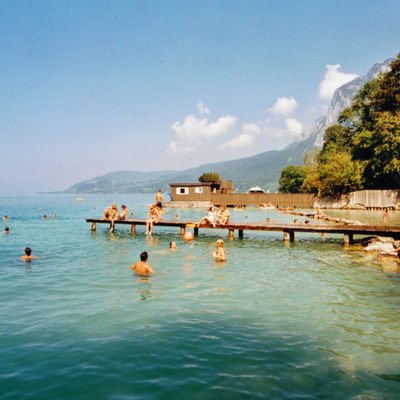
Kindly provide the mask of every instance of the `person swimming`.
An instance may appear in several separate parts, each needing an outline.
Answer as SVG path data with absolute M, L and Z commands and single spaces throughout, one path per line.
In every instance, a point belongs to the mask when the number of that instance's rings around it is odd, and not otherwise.
M 146 263 L 148 259 L 148 253 L 143 251 L 140 255 L 140 261 L 127 268 L 135 270 L 136 274 L 141 275 L 147 276 L 151 273 L 154 273 L 154 270 Z
M 28 247 L 24 249 L 25 254 L 19 258 L 22 258 L 20 259 L 26 260 L 30 260 L 34 258 L 38 258 L 37 257 L 31 254 L 31 249 Z
M 218 239 L 216 243 L 217 247 L 217 251 L 213 253 L 214 258 L 218 261 L 226 261 L 226 256 L 224 248 L 223 249 L 224 242 L 222 239 Z

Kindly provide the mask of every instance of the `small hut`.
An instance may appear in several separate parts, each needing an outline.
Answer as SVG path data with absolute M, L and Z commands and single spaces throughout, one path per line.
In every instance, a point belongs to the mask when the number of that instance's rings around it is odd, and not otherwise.
M 249 188 L 249 193 L 265 193 L 265 191 L 256 185 L 254 185 L 250 190 Z

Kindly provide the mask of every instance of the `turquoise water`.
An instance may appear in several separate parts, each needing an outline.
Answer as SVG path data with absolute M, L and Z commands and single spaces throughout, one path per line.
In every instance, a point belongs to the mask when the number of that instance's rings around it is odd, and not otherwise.
M 1 231 L 9 225 L 11 234 L 0 234 L 0 399 L 298 399 L 400 399 L 400 271 L 398 261 L 360 252 L 357 247 L 343 247 L 341 235 L 297 235 L 295 243 L 284 243 L 282 233 L 245 232 L 244 239 L 229 240 L 225 231 L 200 230 L 199 236 L 189 243 L 183 242 L 178 229 L 155 227 L 153 237 L 146 237 L 144 227 L 137 227 L 136 235 L 131 235 L 129 227 L 118 227 L 110 236 L 107 226 L 99 224 L 94 234 L 84 218 L 100 216 L 110 201 L 125 205 L 139 217 L 144 216 L 153 196 L 93 196 L 80 203 L 70 196 L 2 197 L 0 215 L 11 219 L 2 223 Z M 249 208 L 246 212 L 232 212 L 231 220 L 265 221 L 265 217 L 282 222 L 302 218 Z M 142 250 L 149 253 L 149 264 L 158 273 L 148 278 L 139 277 L 126 267 L 137 261 Z M 227 263 L 216 263 L 211 256 L 218 238 L 225 238 Z M 346 218 L 381 222 L 381 212 L 347 212 Z M 200 218 L 206 211 L 177 209 L 164 218 Z M 19 259 L 27 245 L 38 258 L 28 262 Z M 391 213 L 386 225 L 400 224 L 400 214 Z M 178 252 L 167 251 L 171 239 L 177 242 Z

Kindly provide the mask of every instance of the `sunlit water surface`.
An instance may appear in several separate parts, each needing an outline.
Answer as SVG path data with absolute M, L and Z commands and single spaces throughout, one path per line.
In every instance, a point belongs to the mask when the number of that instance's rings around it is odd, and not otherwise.
M 184 242 L 176 228 L 155 227 L 153 237 L 147 237 L 141 225 L 133 236 L 128 226 L 118 226 L 110 236 L 107 225 L 99 224 L 94 234 L 84 218 L 99 217 L 111 201 L 127 206 L 138 217 L 144 217 L 154 196 L 85 196 L 85 202 L 77 202 L 73 196 L 38 196 L 31 197 L 1 197 L 1 216 L 7 215 L 11 220 L 2 222 L 2 229 L 9 225 L 11 234 L 0 234 L 0 399 L 259 399 L 400 399 L 400 287 L 399 262 L 395 259 L 362 253 L 357 246 L 344 247 L 342 235 L 297 235 L 294 243 L 285 243 L 281 232 L 245 232 L 244 238 L 229 240 L 226 231 L 201 230 L 191 243 Z M 302 222 L 305 218 L 248 208 L 246 212 L 232 211 L 231 220 L 292 222 L 295 217 Z M 157 273 L 149 278 L 138 277 L 126 267 L 137 261 L 142 250 L 149 253 L 149 263 Z M 381 212 L 350 212 L 327 211 L 326 214 L 382 224 Z M 225 238 L 227 261 L 219 264 L 211 256 L 217 238 Z M 206 210 L 174 210 L 164 218 L 201 218 Z M 38 258 L 27 263 L 19 259 L 27 245 Z M 394 212 L 384 224 L 400 225 L 400 214 Z M 178 252 L 167 251 L 171 240 L 177 241 Z

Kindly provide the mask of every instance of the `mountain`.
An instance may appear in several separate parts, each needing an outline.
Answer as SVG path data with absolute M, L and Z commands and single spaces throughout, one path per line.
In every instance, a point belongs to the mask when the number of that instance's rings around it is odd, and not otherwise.
M 64 192 L 67 193 L 83 194 L 86 193 L 142 193 L 141 188 L 147 184 L 147 183 L 156 177 L 175 172 L 166 170 L 166 171 L 145 172 L 131 171 L 117 171 L 98 177 L 93 178 L 76 184 Z
M 326 114 L 315 121 L 285 149 L 278 151 L 269 151 L 251 157 L 228 161 L 207 164 L 182 171 L 159 171 L 151 172 L 117 171 L 76 184 L 64 192 L 69 193 L 81 194 L 90 193 L 153 193 L 160 189 L 164 191 L 169 191 L 168 183 L 178 183 L 197 182 L 199 176 L 206 172 L 217 172 L 226 180 L 232 180 L 235 188 L 240 192 L 246 191 L 254 185 L 273 191 L 277 189 L 281 170 L 288 165 L 302 165 L 305 152 L 316 147 L 322 147 L 325 130 L 329 127 L 337 123 L 338 116 L 343 109 L 351 105 L 353 98 L 360 89 L 369 81 L 376 78 L 380 73 L 388 70 L 390 62 L 395 59 L 389 59 L 384 62 L 378 62 L 370 70 L 367 75 L 358 77 L 337 89 Z
M 246 191 L 256 184 L 264 188 L 269 188 L 272 192 L 277 189 L 281 170 L 288 165 L 293 164 L 297 165 L 302 164 L 302 158 L 309 145 L 309 141 L 305 140 L 298 143 L 294 143 L 280 151 L 270 151 L 251 157 L 234 160 L 208 164 L 178 172 L 174 171 L 139 172 L 131 171 L 118 171 L 78 183 L 64 192 L 69 193 L 79 194 L 98 193 L 153 193 L 159 189 L 169 191 L 168 183 L 176 183 L 197 182 L 199 176 L 206 172 L 212 172 L 216 171 L 226 180 L 232 180 L 235 188 L 241 191 Z
M 337 119 L 341 111 L 352 104 L 352 100 L 357 93 L 365 84 L 365 83 L 378 77 L 381 72 L 386 72 L 389 68 L 389 64 L 396 59 L 389 59 L 383 62 L 379 62 L 374 65 L 365 76 L 360 76 L 336 89 L 333 98 L 326 114 L 315 121 L 301 134 L 294 141 L 302 141 L 306 139 L 313 143 L 314 147 L 322 147 L 325 130 L 329 127 L 337 123 Z

